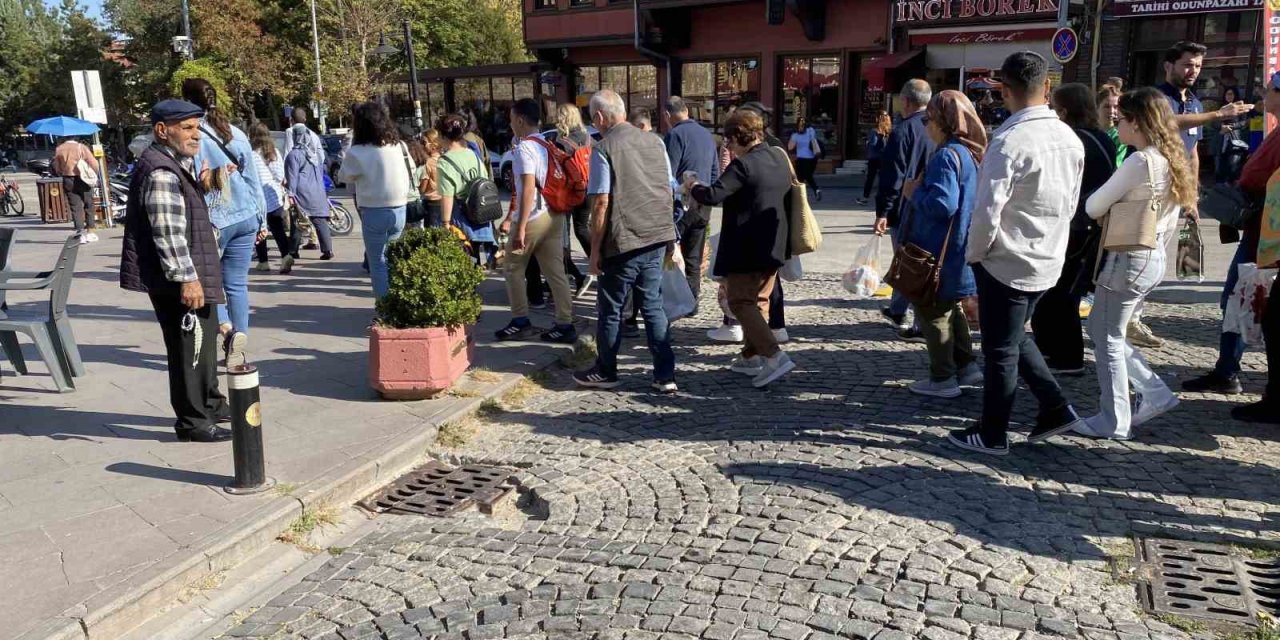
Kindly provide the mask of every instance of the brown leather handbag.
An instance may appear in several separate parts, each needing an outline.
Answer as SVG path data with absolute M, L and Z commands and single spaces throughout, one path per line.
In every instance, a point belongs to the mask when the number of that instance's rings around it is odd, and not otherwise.
M 904 241 L 895 250 L 892 262 L 884 279 L 895 290 L 917 305 L 930 305 L 935 301 L 940 285 L 942 266 L 945 260 L 957 215 L 952 215 L 940 254 L 935 257 L 932 253 L 916 244 L 908 241 L 914 211 L 908 211 L 904 222 L 901 236 Z

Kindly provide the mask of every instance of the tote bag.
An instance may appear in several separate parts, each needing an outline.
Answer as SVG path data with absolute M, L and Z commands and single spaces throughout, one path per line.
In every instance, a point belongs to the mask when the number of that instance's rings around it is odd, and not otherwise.
M 818 250 L 822 243 L 822 236 L 821 229 L 809 205 L 806 185 L 798 180 L 793 166 L 785 151 L 776 149 L 786 161 L 791 173 L 792 185 L 789 194 L 791 209 L 789 217 L 791 251 L 793 255 L 800 255 Z

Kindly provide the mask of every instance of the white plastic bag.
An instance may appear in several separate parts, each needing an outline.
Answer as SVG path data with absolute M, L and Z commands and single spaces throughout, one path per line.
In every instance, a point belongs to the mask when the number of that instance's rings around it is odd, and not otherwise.
M 783 281 L 794 282 L 802 280 L 804 275 L 800 257 L 799 255 L 789 258 L 778 271 L 778 275 Z
M 883 239 L 882 235 L 874 235 L 869 241 L 859 248 L 854 257 L 854 261 L 842 279 L 842 284 L 847 291 L 857 298 L 871 298 L 881 286 L 881 266 L 880 255 Z
M 1223 333 L 1239 333 L 1246 344 L 1261 344 L 1263 340 L 1261 324 L 1262 311 L 1265 307 L 1269 292 L 1277 275 L 1277 269 L 1258 269 L 1255 263 L 1238 264 L 1239 281 L 1227 302 L 1224 312 Z
M 668 322 L 672 322 L 690 315 L 695 311 L 696 303 L 693 294 L 683 271 L 673 266 L 668 266 L 663 270 L 662 289 L 663 303 Z

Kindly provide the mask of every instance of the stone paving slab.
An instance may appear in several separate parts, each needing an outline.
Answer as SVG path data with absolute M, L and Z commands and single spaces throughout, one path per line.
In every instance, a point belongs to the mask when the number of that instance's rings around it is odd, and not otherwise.
M 814 273 L 804 282 L 787 286 L 790 351 L 798 369 L 765 391 L 726 369 L 735 347 L 709 344 L 702 335 L 718 315 L 704 302 L 702 318 L 676 324 L 679 394 L 664 397 L 648 390 L 648 351 L 630 340 L 620 361 L 624 383 L 617 392 L 579 390 L 563 370 L 542 381 L 542 393 L 495 416 L 472 442 L 435 453 L 447 459 L 512 467 L 522 489 L 522 513 L 515 518 L 378 516 L 374 531 L 289 589 L 225 625 L 223 638 L 548 638 L 598 638 L 1036 640 L 1058 637 L 1118 640 L 1190 638 L 1194 635 L 1140 612 L 1133 585 L 1111 573 L 1109 559 L 1133 554 L 1129 536 L 1154 534 L 1277 547 L 1280 494 L 1272 480 L 1280 466 L 1280 444 L 1272 428 L 1230 421 L 1229 406 L 1254 399 L 1181 394 L 1182 406 L 1141 428 L 1130 442 L 1095 441 L 1071 435 L 1033 446 L 1016 437 L 1010 457 L 997 460 L 952 449 L 942 439 L 948 429 L 973 423 L 980 411 L 980 396 L 974 389 L 951 401 L 914 396 L 904 386 L 928 370 L 924 347 L 898 341 L 877 314 L 880 301 L 849 301 L 835 274 Z M 1216 344 L 1212 284 L 1171 283 L 1147 306 L 1147 321 L 1169 344 L 1143 353 L 1171 385 L 1205 367 Z M 1096 410 L 1098 390 L 1092 367 L 1084 377 L 1061 379 L 1068 397 L 1085 413 Z M 1246 355 L 1246 388 L 1259 389 L 1265 366 L 1260 353 Z M 1034 420 L 1035 404 L 1023 389 L 1014 416 L 1025 425 Z
M 360 266 L 359 232 L 336 241 L 336 261 L 317 261 L 318 252 L 307 252 L 292 276 L 252 273 L 250 356 L 260 369 L 268 472 L 282 483 L 299 487 L 297 499 L 275 494 L 233 497 L 221 490 L 232 474 L 231 446 L 178 443 L 172 433 L 162 342 L 146 297 L 120 290 L 117 283 L 121 228 L 98 231 L 103 241 L 82 247 L 68 309 L 88 371 L 73 393 L 58 394 L 33 349 L 23 344 L 32 375 L 17 377 L 11 365 L 0 358 L 0 584 L 19 596 L 0 599 L 0 638 L 18 637 L 62 615 L 81 616 L 84 610 L 184 561 L 201 557 L 210 542 L 236 536 L 265 504 L 305 500 L 306 489 L 344 469 L 375 462 L 401 443 L 432 436 L 436 424 L 479 399 L 449 396 L 413 403 L 384 402 L 367 386 L 367 325 L 373 316 L 373 297 Z M 504 286 L 492 277 L 481 288 L 486 301 L 478 332 L 477 366 L 502 374 L 523 374 L 545 365 L 557 350 L 541 344 L 496 345 L 486 338 L 506 321 Z M 31 216 L 0 219 L 0 225 L 18 229 L 19 244 L 12 263 L 19 270 L 42 270 L 51 266 L 70 225 L 41 225 Z M 9 293 L 10 307 L 38 309 L 38 294 Z M 468 380 L 463 382 L 481 394 L 499 385 Z M 28 176 L 17 174 L 25 192 L 35 193 Z M 534 321 L 549 325 L 552 318 L 539 315 Z M 589 314 L 589 298 L 578 309 Z

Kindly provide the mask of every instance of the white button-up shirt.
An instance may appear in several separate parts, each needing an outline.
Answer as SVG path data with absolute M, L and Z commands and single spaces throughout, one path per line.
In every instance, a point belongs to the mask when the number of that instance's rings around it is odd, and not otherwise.
M 971 264 L 979 263 L 995 279 L 1016 290 L 1034 292 L 1047 290 L 1058 281 L 1064 261 L 1071 220 L 1076 210 L 1084 168 L 1084 148 L 1078 136 L 1047 105 L 1025 108 L 1011 117 L 994 133 L 980 168 L 965 260 Z

